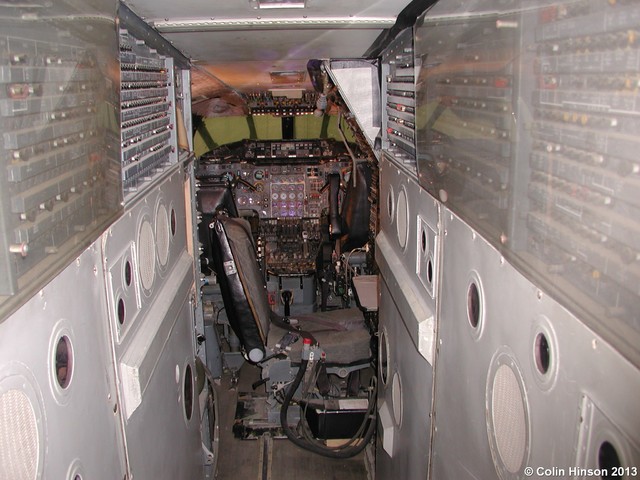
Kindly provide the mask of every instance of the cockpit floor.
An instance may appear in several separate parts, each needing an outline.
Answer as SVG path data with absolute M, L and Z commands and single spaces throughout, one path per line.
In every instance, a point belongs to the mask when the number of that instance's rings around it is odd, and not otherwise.
M 220 438 L 216 479 L 221 480 L 255 479 L 260 480 L 280 479 L 295 480 L 368 480 L 368 476 L 365 461 L 365 452 L 349 459 L 331 459 L 303 450 L 285 439 L 280 439 L 263 436 L 253 440 L 242 440 L 234 437 L 233 428 L 238 396 L 238 392 L 248 392 L 252 390 L 251 384 L 259 379 L 259 368 L 245 363 L 239 370 L 239 377 L 236 385 L 232 385 L 232 375 L 225 373 L 216 389 L 219 404 Z

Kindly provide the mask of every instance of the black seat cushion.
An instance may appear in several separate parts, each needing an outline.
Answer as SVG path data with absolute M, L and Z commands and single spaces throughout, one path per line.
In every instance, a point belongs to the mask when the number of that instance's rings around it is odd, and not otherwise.
M 301 330 L 311 333 L 325 353 L 327 365 L 352 365 L 361 364 L 369 361 L 371 356 L 370 345 L 371 336 L 365 324 L 362 312 L 356 308 L 337 310 L 295 316 L 291 318 L 292 323 L 298 326 Z M 269 333 L 267 345 L 272 349 L 288 331 L 272 323 Z M 291 345 L 290 356 L 294 363 L 300 360 L 302 345 L 302 339 Z

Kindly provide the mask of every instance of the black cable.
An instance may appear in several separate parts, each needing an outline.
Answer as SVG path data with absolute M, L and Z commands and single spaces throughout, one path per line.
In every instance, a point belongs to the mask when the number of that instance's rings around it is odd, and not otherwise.
M 213 456 L 213 464 L 212 469 L 215 473 L 217 464 L 219 449 L 219 414 L 215 388 L 215 380 L 212 373 L 206 364 L 200 357 L 196 357 L 196 363 L 197 367 L 202 369 L 205 375 L 208 384 L 207 407 L 209 415 L 209 431 L 211 443 L 210 450 Z
M 375 410 L 375 401 L 369 401 L 369 406 L 366 413 L 365 419 L 351 438 L 341 445 L 334 447 L 327 447 L 321 444 L 319 446 L 323 448 L 334 450 L 343 450 L 349 447 L 362 438 L 367 426 L 371 424 L 366 422 L 366 419 L 374 418 Z M 301 421 L 301 427 L 303 436 L 310 442 L 316 442 L 310 427 L 306 421 Z M 377 394 L 377 384 L 374 377 L 374 388 L 372 392 L 371 398 L 375 398 Z M 309 404 L 305 403 L 304 409 L 305 413 L 304 419 L 306 419 L 306 410 Z
M 287 413 L 293 397 L 304 376 L 309 361 L 302 359 L 296 377 L 286 393 L 280 412 L 280 420 L 284 431 L 289 440 L 297 446 L 304 449 L 326 457 L 339 459 L 350 458 L 360 453 L 369 443 L 375 431 L 376 422 L 371 414 L 371 407 L 367 412 L 367 417 L 364 422 L 368 422 L 368 426 L 361 443 L 355 446 L 330 448 L 298 437 L 291 429 L 288 424 L 287 417 Z M 370 401 L 372 405 L 375 400 L 375 392 Z M 303 421 L 301 414 L 301 421 Z

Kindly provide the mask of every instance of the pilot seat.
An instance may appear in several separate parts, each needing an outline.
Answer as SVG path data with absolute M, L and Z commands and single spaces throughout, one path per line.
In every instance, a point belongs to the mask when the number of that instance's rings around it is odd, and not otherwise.
M 279 316 L 269 306 L 264 276 L 257 260 L 257 253 L 249 223 L 242 218 L 232 217 L 219 212 L 208 226 L 211 246 L 212 262 L 219 283 L 226 312 L 231 327 L 238 337 L 247 360 L 261 368 L 261 380 L 253 386 L 265 385 L 268 403 L 279 419 L 282 432 L 298 446 L 329 457 L 344 458 L 360 453 L 372 436 L 375 426 L 375 371 L 372 367 L 372 336 L 361 311 L 356 308 L 351 308 L 306 314 L 293 317 Z M 347 439 L 336 447 L 327 446 L 325 439 Z

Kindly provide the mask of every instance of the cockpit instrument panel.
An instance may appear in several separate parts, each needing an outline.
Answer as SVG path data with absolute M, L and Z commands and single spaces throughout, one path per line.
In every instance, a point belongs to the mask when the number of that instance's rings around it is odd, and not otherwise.
M 328 192 L 323 191 L 329 174 L 340 173 L 342 177 L 348 174 L 351 164 L 344 146 L 332 140 L 260 141 L 251 140 L 230 146 L 226 146 L 203 155 L 200 159 L 196 174 L 200 181 L 205 184 L 211 180 L 227 180 L 236 182 L 235 196 L 236 204 L 240 210 L 253 210 L 262 218 L 320 218 L 323 209 L 328 207 Z
M 235 202 L 241 216 L 258 219 L 255 234 L 259 256 L 266 270 L 273 275 L 307 275 L 315 270 L 316 257 L 322 241 L 322 216 L 329 211 L 329 175 L 339 174 L 343 184 L 350 175 L 352 163 L 344 145 L 332 140 L 259 141 L 249 140 L 221 147 L 202 156 L 199 160 L 196 175 L 203 189 L 214 183 L 220 185 L 226 183 L 233 186 Z M 339 202 L 343 194 L 339 192 Z

